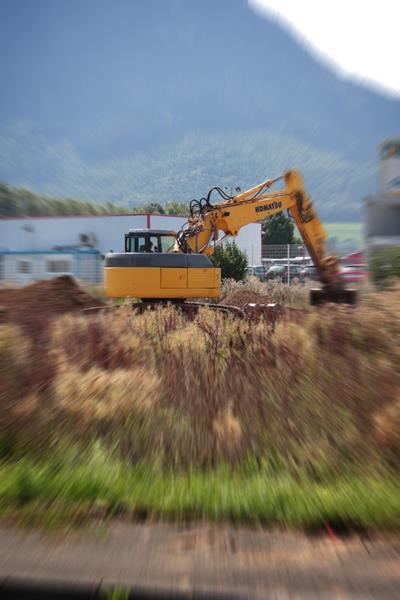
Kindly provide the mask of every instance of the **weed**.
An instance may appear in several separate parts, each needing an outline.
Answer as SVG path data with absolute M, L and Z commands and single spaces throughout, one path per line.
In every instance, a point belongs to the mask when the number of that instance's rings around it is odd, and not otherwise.
M 126 507 L 135 514 L 173 516 L 188 515 L 281 522 L 297 524 L 345 514 L 367 523 L 394 522 L 398 517 L 399 398 L 400 394 L 399 287 L 387 292 L 367 296 L 357 310 L 329 305 L 303 314 L 302 320 L 283 319 L 273 328 L 262 321 L 244 321 L 203 308 L 192 322 L 172 306 L 138 314 L 122 306 L 114 313 L 86 317 L 71 315 L 59 318 L 50 330 L 43 354 L 51 365 L 44 379 L 30 376 L 38 369 L 46 370 L 46 361 L 37 359 L 38 348 L 14 326 L 0 325 L 0 457 L 0 501 L 10 501 L 32 513 L 43 503 L 52 523 L 61 511 L 77 521 L 92 510 L 93 503 L 104 502 L 108 513 Z M 280 286 L 274 287 L 274 293 L 280 295 Z

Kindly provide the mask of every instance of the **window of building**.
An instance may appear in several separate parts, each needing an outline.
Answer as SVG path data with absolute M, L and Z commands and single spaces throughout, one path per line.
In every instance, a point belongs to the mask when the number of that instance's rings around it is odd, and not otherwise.
M 47 263 L 46 269 L 48 273 L 67 273 L 71 272 L 71 264 L 69 260 L 63 260 L 58 259 L 54 260 L 48 260 Z
M 17 270 L 18 273 L 23 274 L 28 274 L 32 273 L 33 269 L 32 262 L 29 260 L 23 260 L 23 259 L 18 261 Z

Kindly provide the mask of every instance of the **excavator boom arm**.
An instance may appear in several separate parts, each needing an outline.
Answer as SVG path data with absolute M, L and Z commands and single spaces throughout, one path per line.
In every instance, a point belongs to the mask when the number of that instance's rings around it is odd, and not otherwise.
M 338 264 L 337 258 L 326 254 L 326 242 L 327 236 L 324 228 L 317 216 L 311 200 L 304 187 L 300 173 L 294 170 L 285 172 L 283 176 L 272 180 L 267 180 L 255 187 L 213 206 L 209 203 L 204 206 L 200 213 L 190 218 L 186 227 L 178 235 L 178 242 L 184 252 L 193 252 L 207 254 L 212 254 L 215 244 L 220 240 L 220 231 L 226 236 L 236 236 L 243 226 L 255 222 L 283 211 L 287 209 L 295 222 L 299 232 L 317 269 L 322 282 L 327 285 L 339 285 Z M 270 191 L 271 185 L 280 179 L 284 180 L 285 185 L 283 189 L 275 192 Z

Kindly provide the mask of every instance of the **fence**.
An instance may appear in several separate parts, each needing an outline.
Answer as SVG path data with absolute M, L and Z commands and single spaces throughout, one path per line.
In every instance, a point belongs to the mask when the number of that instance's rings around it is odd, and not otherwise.
M 281 276 L 282 280 L 290 284 L 291 281 L 299 278 L 301 269 L 308 265 L 312 265 L 312 261 L 304 244 L 287 244 L 265 245 L 262 246 L 262 269 L 264 278 L 267 270 L 271 267 L 279 266 L 283 267 Z
M 262 246 L 262 264 L 268 267 L 275 263 L 305 265 L 312 264 L 312 262 L 305 245 L 303 244 L 273 244 L 265 245 Z

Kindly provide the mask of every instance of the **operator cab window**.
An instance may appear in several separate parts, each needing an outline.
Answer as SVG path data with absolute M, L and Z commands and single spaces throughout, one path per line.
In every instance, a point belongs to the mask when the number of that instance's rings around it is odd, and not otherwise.
M 176 239 L 175 234 L 151 233 L 141 233 L 130 233 L 125 235 L 125 252 L 140 253 L 163 253 L 172 252 Z
M 146 235 L 136 235 L 132 236 L 126 236 L 126 252 L 146 252 Z
M 175 236 L 171 235 L 161 235 L 160 238 L 161 252 L 165 253 L 170 252 L 172 252 L 176 240 Z
M 157 253 L 161 252 L 161 250 L 159 246 L 159 236 L 155 235 L 151 235 L 150 237 L 149 244 L 149 252 L 153 253 Z

